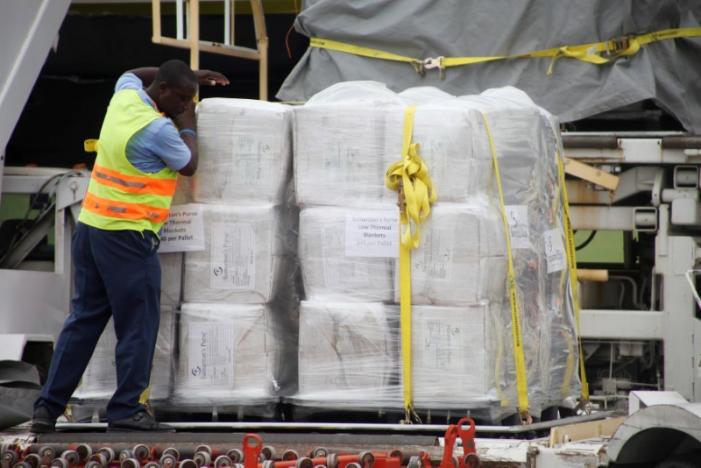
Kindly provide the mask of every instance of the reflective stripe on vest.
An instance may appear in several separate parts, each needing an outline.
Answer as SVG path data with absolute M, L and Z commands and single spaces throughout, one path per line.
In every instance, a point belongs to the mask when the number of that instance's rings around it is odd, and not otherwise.
M 132 176 L 100 166 L 96 162 L 92 172 L 92 177 L 99 183 L 111 187 L 119 189 L 125 192 L 140 194 L 146 193 L 156 195 L 171 196 L 175 193 L 176 187 L 176 179 L 157 179 L 146 176 Z
M 83 208 L 99 215 L 114 218 L 129 220 L 133 220 L 146 219 L 154 223 L 163 223 L 168 219 L 169 209 L 165 209 L 136 203 L 125 203 L 98 197 L 88 192 L 83 201 Z

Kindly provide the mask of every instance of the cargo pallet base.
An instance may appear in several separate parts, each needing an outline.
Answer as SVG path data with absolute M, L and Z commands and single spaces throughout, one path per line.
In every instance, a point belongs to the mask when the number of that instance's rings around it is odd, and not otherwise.
M 306 422 L 329 422 L 395 424 L 404 419 L 404 411 L 396 408 L 370 408 L 366 407 L 350 408 L 340 408 L 316 406 L 302 406 L 288 401 L 281 404 L 281 417 L 283 421 Z M 419 422 L 423 424 L 454 424 L 461 418 L 466 416 L 474 419 L 477 424 L 507 426 L 520 424 L 520 417 L 516 411 L 509 412 L 496 408 L 461 409 L 457 408 L 444 409 L 430 408 L 432 409 L 418 408 L 414 411 L 419 418 Z M 532 414 L 534 422 L 554 420 L 567 417 L 575 416 L 576 412 L 571 408 L 556 406 L 548 406 L 537 414 Z
M 186 421 L 191 422 L 243 422 L 247 421 L 288 422 L 317 422 L 321 423 L 332 422 L 356 423 L 394 424 L 404 419 L 404 411 L 396 408 L 345 407 L 303 406 L 288 399 L 273 400 L 255 404 L 177 405 L 165 400 L 149 402 L 149 406 L 159 420 L 166 422 Z M 419 419 L 414 423 L 431 424 L 451 424 L 466 416 L 473 418 L 477 424 L 507 426 L 520 424 L 519 415 L 515 412 L 505 412 L 495 407 L 491 408 L 461 409 L 457 408 L 416 408 L 416 414 Z M 70 404 L 74 422 L 97 422 L 106 420 L 105 413 L 106 401 L 81 400 Z M 577 415 L 573 409 L 560 406 L 547 406 L 538 414 L 532 414 L 534 422 L 554 420 Z

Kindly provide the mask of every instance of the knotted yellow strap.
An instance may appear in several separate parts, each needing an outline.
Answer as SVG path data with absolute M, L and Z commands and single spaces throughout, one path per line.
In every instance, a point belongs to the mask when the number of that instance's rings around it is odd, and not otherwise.
M 605 41 L 563 46 L 511 55 L 450 57 L 440 57 L 421 59 L 405 56 L 372 48 L 355 46 L 355 45 L 327 39 L 311 38 L 309 46 L 340 52 L 372 58 L 408 63 L 412 65 L 417 72 L 423 75 L 425 70 L 436 68 L 443 72 L 445 68 L 504 60 L 538 58 L 550 58 L 551 62 L 547 70 L 548 75 L 552 74 L 553 68 L 556 61 L 561 58 L 573 59 L 592 64 L 602 65 L 621 57 L 634 55 L 645 45 L 664 40 L 701 37 L 701 27 L 667 29 L 639 35 L 629 35 Z
M 430 205 L 436 201 L 437 195 L 425 163 L 420 156 L 418 143 L 411 143 L 413 131 L 414 114 L 416 110 L 415 106 L 410 106 L 405 111 L 402 151 L 402 159 L 390 165 L 386 173 L 385 180 L 386 185 L 389 189 L 399 192 L 402 203 L 400 210 L 401 232 L 401 244 L 411 249 L 418 247 L 420 242 L 420 232 L 419 225 L 424 222 L 430 213 Z
M 406 422 L 410 421 L 413 413 L 412 374 L 412 356 L 411 352 L 412 340 L 411 293 L 411 251 L 420 245 L 420 225 L 429 217 L 431 204 L 436 201 L 437 196 L 426 165 L 419 155 L 419 145 L 412 142 L 414 117 L 416 110 L 415 105 L 405 109 L 402 148 L 402 159 L 389 166 L 385 178 L 386 187 L 399 193 L 400 221 L 400 315 L 403 387 L 403 400 Z

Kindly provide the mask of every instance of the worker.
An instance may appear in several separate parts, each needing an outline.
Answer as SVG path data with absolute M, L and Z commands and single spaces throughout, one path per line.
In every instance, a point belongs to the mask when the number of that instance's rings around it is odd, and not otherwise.
M 112 317 L 117 340 L 115 352 L 117 387 L 106 409 L 109 430 L 171 430 L 166 426 L 157 422 L 141 403 L 141 397 L 148 388 L 160 317 L 160 300 L 161 272 L 157 253 L 160 229 L 167 220 L 178 174 L 192 177 L 198 166 L 196 119 L 194 99 L 200 85 L 226 85 L 230 82 L 220 73 L 204 70 L 194 72 L 181 60 L 169 60 L 158 67 L 138 68 L 124 73 L 118 80 L 100 132 L 96 160 L 73 237 L 74 289 L 71 311 L 58 338 L 44 387 L 35 405 L 31 431 L 36 433 L 54 431 L 56 418 L 62 414 L 69 399 L 77 386 L 108 320 Z

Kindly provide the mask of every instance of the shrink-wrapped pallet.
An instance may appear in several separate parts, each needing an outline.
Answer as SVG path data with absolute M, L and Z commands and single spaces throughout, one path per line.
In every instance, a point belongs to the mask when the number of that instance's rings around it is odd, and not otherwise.
M 493 157 L 500 167 L 506 218 L 511 244 L 530 407 L 534 414 L 546 406 L 560 404 L 578 391 L 576 339 L 565 244 L 561 190 L 556 159 L 561 153 L 557 121 L 517 89 L 505 88 L 486 91 L 480 95 L 455 98 L 427 89 L 410 90 L 400 96 L 401 114 L 409 103 L 417 105 L 412 139 L 426 163 L 439 197 L 422 229 L 421 245 L 412 251 L 412 298 L 415 321 L 424 303 L 468 310 L 485 301 L 489 303 L 483 323 L 484 348 L 492 351 L 482 379 L 464 393 L 475 397 L 457 401 L 433 395 L 424 396 L 418 406 L 431 407 L 432 398 L 443 409 L 483 401 L 486 406 L 498 400 L 504 412 L 515 411 L 517 399 L 512 314 L 506 282 L 506 251 Z M 383 178 L 380 166 L 399 159 L 403 117 L 394 117 L 398 103 L 387 89 L 364 83 L 342 83 L 322 92 L 296 111 L 295 158 L 301 160 L 295 178 L 303 208 L 310 204 L 339 206 L 331 208 L 304 208 L 300 224 L 300 260 L 308 299 L 341 302 L 388 300 L 377 291 L 385 291 L 386 279 L 377 258 L 345 257 L 342 246 L 347 243 L 343 211 L 357 213 L 361 208 L 367 210 L 375 203 L 396 202 L 396 193 L 372 185 Z M 360 154 L 369 160 L 345 172 L 349 179 L 334 179 L 341 165 L 323 159 L 337 148 L 349 144 L 356 145 L 349 155 Z M 398 302 L 400 285 L 394 277 L 392 299 Z M 371 264 L 370 279 L 362 279 L 367 266 Z M 362 127 L 373 121 L 376 133 Z M 355 158 L 336 159 L 346 165 Z M 299 330 L 302 347 L 304 330 Z M 334 174 L 324 179 L 326 170 Z
M 240 206 L 212 205 L 201 205 L 204 218 L 205 250 L 185 253 L 184 288 L 184 302 L 231 303 L 235 304 L 266 303 L 272 299 L 283 265 L 281 235 L 279 218 L 280 210 L 272 205 Z
M 91 359 L 84 373 L 80 384 L 73 397 L 79 400 L 109 400 L 116 389 L 117 385 L 115 349 L 117 341 L 112 318 L 110 319 L 98 342 Z M 154 353 L 150 383 L 150 401 L 163 400 L 169 397 L 172 383 L 171 377 L 173 364 L 172 359 L 175 348 L 175 316 L 173 307 L 161 307 L 158 336 Z
M 376 303 L 328 303 L 303 301 L 300 306 L 298 363 L 299 369 L 299 390 L 293 400 L 301 405 L 318 407 L 359 408 L 379 408 L 396 407 L 401 404 L 401 393 L 397 379 L 397 333 L 398 307 Z
M 269 307 L 264 305 L 241 305 L 184 303 L 180 314 L 179 331 L 179 355 L 174 390 L 174 404 L 201 406 L 261 404 L 273 401 L 280 386 L 277 375 L 281 356 L 281 336 Z
M 369 302 L 391 301 L 393 297 L 392 273 L 394 258 L 346 256 L 346 227 L 347 217 L 357 213 L 371 214 L 384 212 L 393 208 L 390 204 L 382 210 L 364 210 L 336 207 L 319 207 L 302 209 L 300 215 L 299 257 L 306 299 L 317 301 L 344 302 L 348 301 Z
M 193 179 L 193 196 L 195 202 L 230 204 L 265 203 L 280 204 L 288 177 L 291 154 L 291 127 L 292 113 L 289 107 L 282 104 L 253 100 L 221 98 L 207 98 L 198 105 L 198 132 L 199 168 Z

